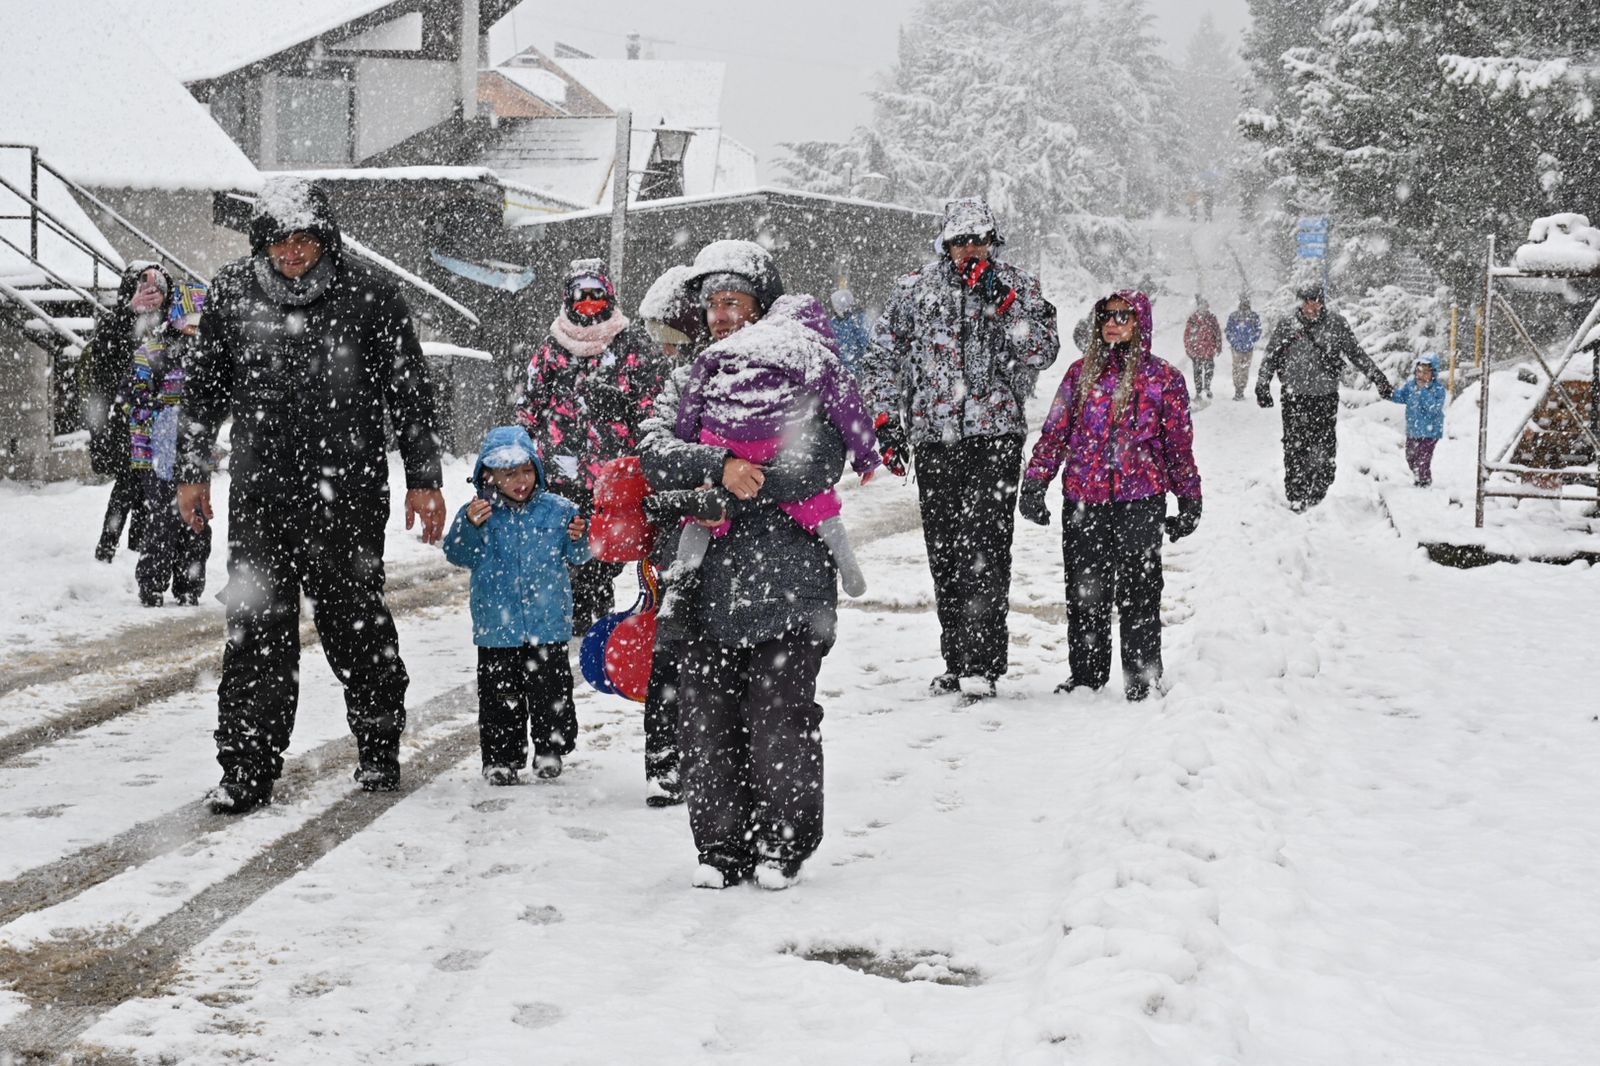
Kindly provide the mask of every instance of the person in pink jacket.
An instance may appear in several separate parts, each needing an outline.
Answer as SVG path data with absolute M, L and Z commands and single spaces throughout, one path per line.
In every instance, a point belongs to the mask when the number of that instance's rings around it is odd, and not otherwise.
M 1195 531 L 1201 512 L 1201 480 L 1193 454 L 1193 435 L 1188 390 L 1181 372 L 1151 352 L 1152 316 L 1150 300 L 1144 293 L 1127 289 L 1098 301 L 1093 311 L 1095 331 L 1085 355 L 1068 367 L 1029 461 L 1019 496 L 1019 512 L 1041 526 L 1049 523 L 1047 488 L 1061 470 L 1064 500 L 1063 525 L 1070 676 L 1056 692 L 1101 688 L 1109 681 L 1112 607 L 1119 612 L 1124 692 L 1129 700 L 1143 700 L 1162 676 L 1160 602 L 1162 589 L 1161 538 L 1163 531 L 1174 541 Z M 1178 496 L 1178 515 L 1166 517 L 1167 493 Z

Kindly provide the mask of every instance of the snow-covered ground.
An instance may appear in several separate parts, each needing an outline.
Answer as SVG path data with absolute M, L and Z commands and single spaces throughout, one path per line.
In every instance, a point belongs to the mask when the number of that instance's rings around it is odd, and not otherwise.
M 1167 549 L 1165 695 L 1131 706 L 1116 693 L 1053 695 L 1066 673 L 1059 529 L 1018 525 L 1011 668 L 997 700 L 968 707 L 924 693 L 941 664 L 912 485 L 889 480 L 846 495 L 871 590 L 841 612 L 841 638 L 823 668 L 829 828 L 822 848 L 789 892 L 691 890 L 694 854 L 683 810 L 645 808 L 638 709 L 580 686 L 581 745 L 558 781 L 491 790 L 476 775 L 470 632 L 460 601 L 399 616 L 416 726 L 405 747 L 414 790 L 388 800 L 351 791 L 342 701 L 315 648 L 307 650 L 291 775 L 273 807 L 239 820 L 208 820 L 192 803 L 212 781 L 213 680 L 0 762 L 0 976 L 0 1050 L 41 1033 L 77 1033 L 75 1048 L 138 1063 L 929 1063 L 1572 1064 L 1593 1062 L 1600 1037 L 1600 842 L 1596 658 L 1587 653 L 1600 616 L 1600 580 L 1587 565 L 1449 569 L 1429 563 L 1398 514 L 1471 525 L 1471 434 L 1440 448 L 1435 489 L 1413 490 L 1401 455 L 1402 409 L 1382 404 L 1343 413 L 1339 478 L 1324 505 L 1298 516 L 1283 506 L 1277 413 L 1233 401 L 1222 369 L 1217 401 L 1195 412 L 1207 507 L 1197 534 Z M 0 673 L 44 661 L 65 647 L 194 612 L 140 610 L 126 551 L 108 568 L 89 562 L 105 488 L 1 486 L 0 507 L 13 561 L 1 577 Z M 1157 226 L 1171 294 L 1158 304 L 1159 352 L 1173 359 L 1195 285 L 1226 307 L 1251 256 L 1236 262 L 1224 226 Z M 84 850 L 119 871 L 77 894 L 35 888 L 50 906 L 13 915 L 3 897 Z M 26 688 L 0 694 L 0 737 L 49 722 L 57 700 Z M 129 970 L 122 986 L 91 996 L 70 974 L 99 955 Z M 437 561 L 396 523 L 389 553 L 397 571 Z M 1039 413 L 1069 360 L 1066 352 L 1035 400 Z M 467 498 L 462 466 L 447 486 L 453 507 Z

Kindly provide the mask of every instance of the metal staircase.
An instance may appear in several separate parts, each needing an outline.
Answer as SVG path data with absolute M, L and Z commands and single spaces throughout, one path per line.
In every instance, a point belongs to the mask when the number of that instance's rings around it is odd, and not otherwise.
M 198 279 L 198 275 L 153 238 L 41 157 L 35 145 L 0 144 L 0 354 L 13 358 L 21 375 L 17 391 L 4 398 L 14 410 L 0 411 L 0 475 L 42 477 L 51 452 L 70 446 L 84 428 L 77 384 L 77 362 L 101 320 L 110 314 L 124 265 L 82 209 L 93 207 L 102 225 L 115 224 L 132 237 L 131 244 L 150 253 L 145 258 L 162 262 L 173 275 Z

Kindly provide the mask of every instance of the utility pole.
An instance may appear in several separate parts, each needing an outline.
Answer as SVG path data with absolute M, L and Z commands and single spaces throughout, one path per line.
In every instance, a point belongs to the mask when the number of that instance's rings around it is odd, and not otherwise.
M 629 182 L 631 135 L 631 110 L 624 108 L 617 111 L 616 118 L 616 143 L 613 173 L 613 196 L 610 255 L 608 264 L 612 279 L 620 286 L 623 275 Z

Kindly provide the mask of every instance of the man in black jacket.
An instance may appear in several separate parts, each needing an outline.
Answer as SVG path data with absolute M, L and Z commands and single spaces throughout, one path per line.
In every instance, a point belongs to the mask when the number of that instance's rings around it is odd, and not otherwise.
M 184 519 L 198 529 L 211 514 L 209 479 L 214 441 L 222 421 L 232 416 L 227 625 L 216 740 L 223 781 L 206 798 L 215 813 L 241 813 L 269 801 L 291 737 L 298 696 L 300 594 L 308 596 L 326 657 L 345 688 L 347 718 L 358 747 L 357 782 L 368 791 L 392 790 L 399 782 L 398 751 L 408 677 L 399 653 L 396 629 L 384 602 L 384 530 L 389 511 L 386 411 L 397 435 L 406 474 L 406 528 L 420 516 L 424 541 L 438 543 L 445 518 L 434 394 L 407 306 L 392 284 L 346 258 L 326 195 L 304 179 L 273 179 L 264 189 L 249 230 L 252 254 L 223 268 L 212 283 L 211 298 L 189 366 L 180 446 L 179 503 Z
M 1258 376 L 1256 392 L 1258 404 L 1266 409 L 1274 405 L 1270 387 L 1274 376 L 1282 374 L 1282 436 L 1286 496 L 1293 511 L 1301 512 L 1323 500 L 1336 473 L 1336 430 L 1339 380 L 1346 360 L 1370 379 L 1385 400 L 1393 391 L 1383 372 L 1360 346 L 1344 317 L 1326 308 L 1323 286 L 1311 283 L 1297 290 L 1300 303 L 1295 314 L 1279 322 L 1271 335 Z

